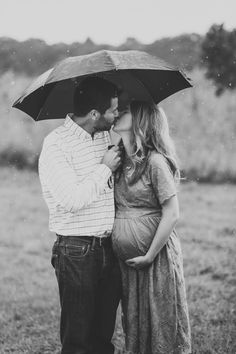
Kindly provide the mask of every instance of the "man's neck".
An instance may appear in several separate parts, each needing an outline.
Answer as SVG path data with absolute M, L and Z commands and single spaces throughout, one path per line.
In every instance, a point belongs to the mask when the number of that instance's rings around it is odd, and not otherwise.
M 79 117 L 73 114 L 71 117 L 72 120 L 83 129 L 89 134 L 93 137 L 96 131 L 95 132 L 95 127 L 90 123 L 92 122 L 88 120 L 87 117 Z

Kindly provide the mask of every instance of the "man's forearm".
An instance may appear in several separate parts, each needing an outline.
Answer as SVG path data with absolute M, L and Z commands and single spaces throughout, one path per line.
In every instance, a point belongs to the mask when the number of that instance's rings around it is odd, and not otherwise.
M 70 187 L 68 191 L 69 192 L 66 198 L 63 203 L 63 207 L 67 210 L 73 213 L 79 212 L 77 211 L 88 206 L 95 201 L 96 201 L 106 186 L 108 179 L 111 175 L 111 170 L 105 165 L 101 164 L 98 169 L 98 171 L 93 172 L 91 175 L 86 177 L 84 181 L 80 183 L 75 185 L 75 184 Z

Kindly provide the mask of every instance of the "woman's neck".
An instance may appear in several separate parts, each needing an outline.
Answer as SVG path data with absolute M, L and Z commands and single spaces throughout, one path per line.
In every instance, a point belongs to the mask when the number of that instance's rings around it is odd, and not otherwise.
M 126 154 L 126 155 L 130 156 L 134 153 L 134 149 L 132 136 L 130 132 L 122 132 L 120 135 L 122 139 Z

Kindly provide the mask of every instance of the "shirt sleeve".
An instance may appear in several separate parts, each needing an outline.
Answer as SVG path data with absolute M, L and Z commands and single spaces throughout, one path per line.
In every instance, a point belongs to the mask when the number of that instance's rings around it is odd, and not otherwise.
M 104 164 L 98 164 L 97 168 L 82 181 L 79 183 L 76 175 L 73 169 L 70 165 L 63 150 L 62 150 L 58 141 L 54 139 L 55 141 L 49 143 L 45 141 L 39 160 L 39 175 L 42 186 L 45 185 L 52 195 L 58 205 L 62 206 L 67 211 L 74 213 L 96 201 L 103 191 L 108 180 L 112 173 L 110 169 Z
M 169 165 L 166 159 L 162 154 L 156 153 L 151 156 L 150 161 L 150 171 L 151 181 L 155 194 L 161 205 L 167 200 L 176 195 L 177 191 L 176 189 L 176 185 L 174 179 L 173 174 Z

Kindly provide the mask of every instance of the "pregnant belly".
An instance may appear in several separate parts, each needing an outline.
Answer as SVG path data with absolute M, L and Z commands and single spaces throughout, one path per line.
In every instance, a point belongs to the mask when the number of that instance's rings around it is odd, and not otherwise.
M 125 219 L 119 218 L 115 220 L 112 237 L 113 247 L 114 251 L 118 258 L 124 261 L 130 258 L 136 257 L 141 255 L 145 255 L 149 248 L 151 244 L 157 230 L 160 220 L 160 216 L 144 216 L 139 218 Z

